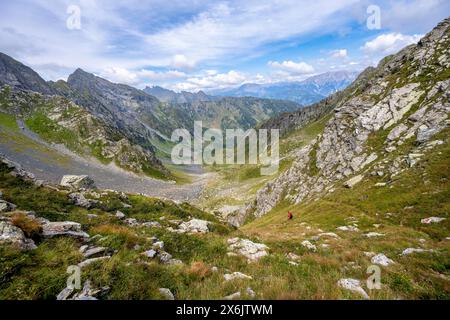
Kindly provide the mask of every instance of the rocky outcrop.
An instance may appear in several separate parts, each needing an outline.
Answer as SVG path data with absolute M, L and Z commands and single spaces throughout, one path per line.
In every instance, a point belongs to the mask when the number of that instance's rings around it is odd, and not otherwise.
M 37 248 L 33 240 L 27 238 L 21 229 L 13 225 L 7 221 L 0 221 L 0 244 L 8 244 L 13 245 L 18 247 L 22 250 L 31 250 Z
M 72 201 L 73 200 L 75 205 L 88 209 L 92 208 L 94 206 L 100 202 L 98 200 L 88 199 L 81 193 L 73 193 L 69 195 L 69 197 Z
M 224 274 L 224 280 L 227 281 L 232 281 L 237 279 L 242 280 L 252 280 L 252 277 L 247 275 L 240 272 L 234 272 L 231 274 Z
M 205 233 L 209 232 L 209 230 L 208 226 L 210 222 L 203 220 L 197 219 L 193 219 L 187 222 L 184 222 L 179 225 L 179 229 L 185 232 L 196 233 Z
M 45 238 L 51 238 L 61 236 L 70 236 L 76 238 L 85 239 L 90 238 L 88 234 L 82 231 L 80 224 L 75 222 L 65 221 L 67 222 L 47 222 L 42 225 L 42 236 Z
M 449 125 L 448 117 L 450 112 L 449 92 L 450 44 L 450 19 L 446 19 L 416 45 L 409 46 L 397 54 L 384 59 L 377 68 L 367 70 L 344 92 L 330 98 L 332 102 L 328 110 L 334 109 L 334 113 L 321 134 L 308 145 L 294 152 L 295 159 L 291 168 L 283 173 L 274 181 L 269 183 L 257 192 L 255 201 L 247 207 L 246 213 L 259 217 L 267 213 L 281 201 L 285 200 L 296 204 L 316 198 L 333 190 L 333 185 L 338 182 L 347 181 L 347 187 L 353 187 L 364 180 L 365 172 L 386 173 L 394 177 L 410 167 L 407 155 L 394 153 L 399 147 L 409 145 L 409 154 L 420 154 L 430 140 Z M 296 127 L 293 123 L 280 121 L 279 126 Z
M 391 259 L 387 257 L 383 254 L 378 254 L 374 256 L 373 256 L 371 260 L 372 263 L 375 264 L 383 266 L 388 266 L 394 263 L 395 262 Z
M 359 280 L 353 279 L 340 279 L 338 282 L 338 286 L 344 289 L 348 290 L 353 291 L 359 294 L 365 299 L 369 299 L 369 296 L 361 286 L 361 282 Z
M 76 190 L 83 189 L 91 189 L 95 188 L 95 185 L 93 180 L 86 175 L 76 176 L 78 175 L 64 175 L 61 180 L 60 185 L 66 187 Z
M 228 240 L 229 249 L 228 247 L 229 254 L 230 253 L 243 256 L 247 258 L 249 262 L 257 261 L 268 254 L 267 250 L 269 249 L 265 244 L 257 243 L 251 241 L 247 239 L 236 238 L 232 238 Z

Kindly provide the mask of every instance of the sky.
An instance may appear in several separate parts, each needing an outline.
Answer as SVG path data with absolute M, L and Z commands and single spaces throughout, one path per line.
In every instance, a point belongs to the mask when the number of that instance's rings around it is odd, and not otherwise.
M 361 71 L 369 65 L 376 65 L 381 58 L 417 41 L 450 13 L 450 0 L 399 0 L 391 1 L 341 0 L 245 0 L 214 1 L 190 0 L 17 0 L 13 1 L 0 1 L 0 50 L 34 69 L 46 80 L 66 79 L 78 67 L 114 82 L 127 84 L 142 89 L 146 86 L 158 85 L 177 91 L 213 90 L 237 86 L 247 83 L 269 83 L 301 80 L 313 75 L 337 70 Z

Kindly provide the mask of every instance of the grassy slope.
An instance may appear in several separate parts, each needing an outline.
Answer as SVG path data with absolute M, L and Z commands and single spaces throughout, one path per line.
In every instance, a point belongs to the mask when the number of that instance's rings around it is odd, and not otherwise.
M 450 148 L 448 143 L 421 162 L 414 170 L 399 177 L 390 188 L 374 188 L 375 178 L 363 183 L 352 190 L 337 188 L 336 192 L 320 200 L 304 205 L 278 208 L 263 218 L 254 221 L 236 231 L 230 230 L 212 216 L 186 204 L 178 206 L 170 202 L 130 195 L 126 202 L 132 205 L 131 209 L 123 208 L 118 195 L 109 194 L 102 197 L 103 205 L 90 210 L 82 209 L 71 205 L 66 195 L 31 185 L 8 175 L 5 167 L 0 167 L 0 189 L 4 194 L 5 199 L 18 205 L 20 210 L 34 210 L 39 215 L 55 221 L 68 220 L 80 222 L 91 236 L 98 234 L 108 237 L 103 241 L 95 240 L 96 245 L 108 246 L 118 251 L 111 260 L 91 265 L 83 271 L 82 279 L 91 279 L 97 287 L 107 285 L 112 289 L 104 299 L 159 299 L 158 287 L 169 287 L 178 299 L 219 299 L 250 286 L 257 294 L 257 299 L 325 299 L 360 298 L 352 293 L 338 288 L 335 283 L 341 278 L 351 277 L 363 280 L 367 278 L 366 268 L 370 263 L 363 251 L 383 252 L 395 261 L 395 265 L 382 269 L 383 290 L 368 292 L 373 299 L 400 298 L 447 298 L 450 291 L 448 280 L 441 278 L 449 275 L 448 229 L 449 221 L 434 225 L 419 224 L 421 218 L 432 216 L 449 217 L 449 164 Z M 41 241 L 37 250 L 21 253 L 10 247 L 0 246 L 0 299 L 52 299 L 65 286 L 67 266 L 84 260 L 78 252 L 80 242 L 67 238 Z M 156 228 L 129 227 L 110 215 L 118 209 L 141 221 L 159 221 L 166 226 L 170 225 L 169 219 L 188 220 L 190 216 L 211 220 L 214 224 L 213 231 L 206 235 L 180 235 Z M 248 264 L 244 258 L 227 256 L 226 239 L 236 236 L 244 236 L 257 241 L 263 241 L 270 246 L 270 255 L 257 263 Z M 359 233 L 339 233 L 341 240 L 325 239 L 317 241 L 319 251 L 313 254 L 300 245 L 301 240 L 308 239 L 322 230 L 336 232 L 335 227 L 349 224 L 348 217 L 356 217 L 361 231 L 376 231 L 386 234 L 384 238 L 366 239 Z M 184 262 L 184 266 L 168 266 L 145 260 L 139 253 L 152 247 L 146 238 L 155 236 L 164 241 L 167 252 Z M 252 276 L 253 280 L 223 282 L 223 273 L 239 271 Z M 414 254 L 407 257 L 399 257 L 399 252 L 408 247 L 434 248 L 435 253 Z M 285 256 L 289 251 L 300 255 L 299 266 L 290 265 Z M 295 220 L 288 222 L 285 218 L 287 208 L 295 212 Z M 420 184 L 425 173 L 430 183 Z M 216 274 L 210 271 L 212 265 L 220 269 Z M 319 246 L 326 242 L 330 247 L 326 249 Z M 96 218 L 89 218 L 87 214 L 97 214 Z M 423 245 L 420 241 L 421 237 L 427 241 Z M 382 224 L 378 229 L 372 224 Z M 395 214 L 387 217 L 387 211 Z M 418 186 L 412 190 L 411 184 Z
M 330 270 L 320 275 L 322 277 L 336 273 L 346 262 L 355 262 L 362 268 L 354 270 L 349 268 L 345 275 L 359 279 L 366 279 L 365 271 L 370 261 L 362 252 L 383 253 L 398 263 L 393 266 L 383 269 L 382 281 L 386 286 L 379 292 L 375 292 L 375 297 L 386 298 L 449 298 L 450 286 L 448 278 L 450 274 L 450 241 L 445 239 L 450 235 L 450 146 L 448 141 L 448 128 L 437 137 L 447 141 L 444 145 L 437 148 L 412 169 L 400 175 L 386 187 L 374 187 L 377 182 L 387 182 L 381 177 L 371 177 L 350 190 L 337 185 L 335 192 L 315 201 L 298 205 L 281 204 L 267 215 L 244 226 L 241 231 L 247 235 L 258 237 L 275 245 L 291 247 L 318 234 L 320 229 L 326 232 L 336 232 L 342 239 L 330 239 L 326 242 L 330 245 L 329 250 L 322 250 L 313 256 L 317 259 L 323 259 Z M 337 232 L 335 228 L 349 224 L 350 217 L 357 219 L 360 232 Z M 408 247 L 434 249 L 434 253 L 413 254 L 404 258 L 398 255 Z M 444 217 L 448 219 L 439 224 L 423 225 L 420 220 L 431 216 Z M 385 234 L 385 237 L 367 239 L 361 235 L 365 232 L 377 232 Z M 287 211 L 292 211 L 295 217 L 294 221 L 286 221 Z M 325 243 L 323 238 L 317 244 Z M 419 239 L 425 239 L 423 244 Z

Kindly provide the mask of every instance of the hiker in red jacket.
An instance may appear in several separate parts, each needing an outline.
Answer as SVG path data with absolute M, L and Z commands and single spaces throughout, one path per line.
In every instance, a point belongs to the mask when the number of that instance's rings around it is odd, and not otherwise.
M 292 220 L 293 219 L 293 215 L 289 210 L 288 215 L 288 220 Z

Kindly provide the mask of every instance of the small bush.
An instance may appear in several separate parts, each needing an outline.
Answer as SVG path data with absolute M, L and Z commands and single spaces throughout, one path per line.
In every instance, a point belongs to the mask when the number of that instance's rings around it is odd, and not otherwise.
M 189 274 L 198 278 L 203 279 L 207 277 L 207 276 L 211 274 L 211 270 L 204 262 L 200 261 L 195 261 L 197 262 L 193 262 L 190 267 L 188 272 Z
M 118 249 L 123 246 L 132 247 L 138 243 L 139 239 L 135 232 L 131 229 L 127 227 L 118 225 L 108 224 L 104 224 L 94 227 L 90 230 L 92 234 L 98 234 L 111 237 L 106 241 L 112 248 Z

